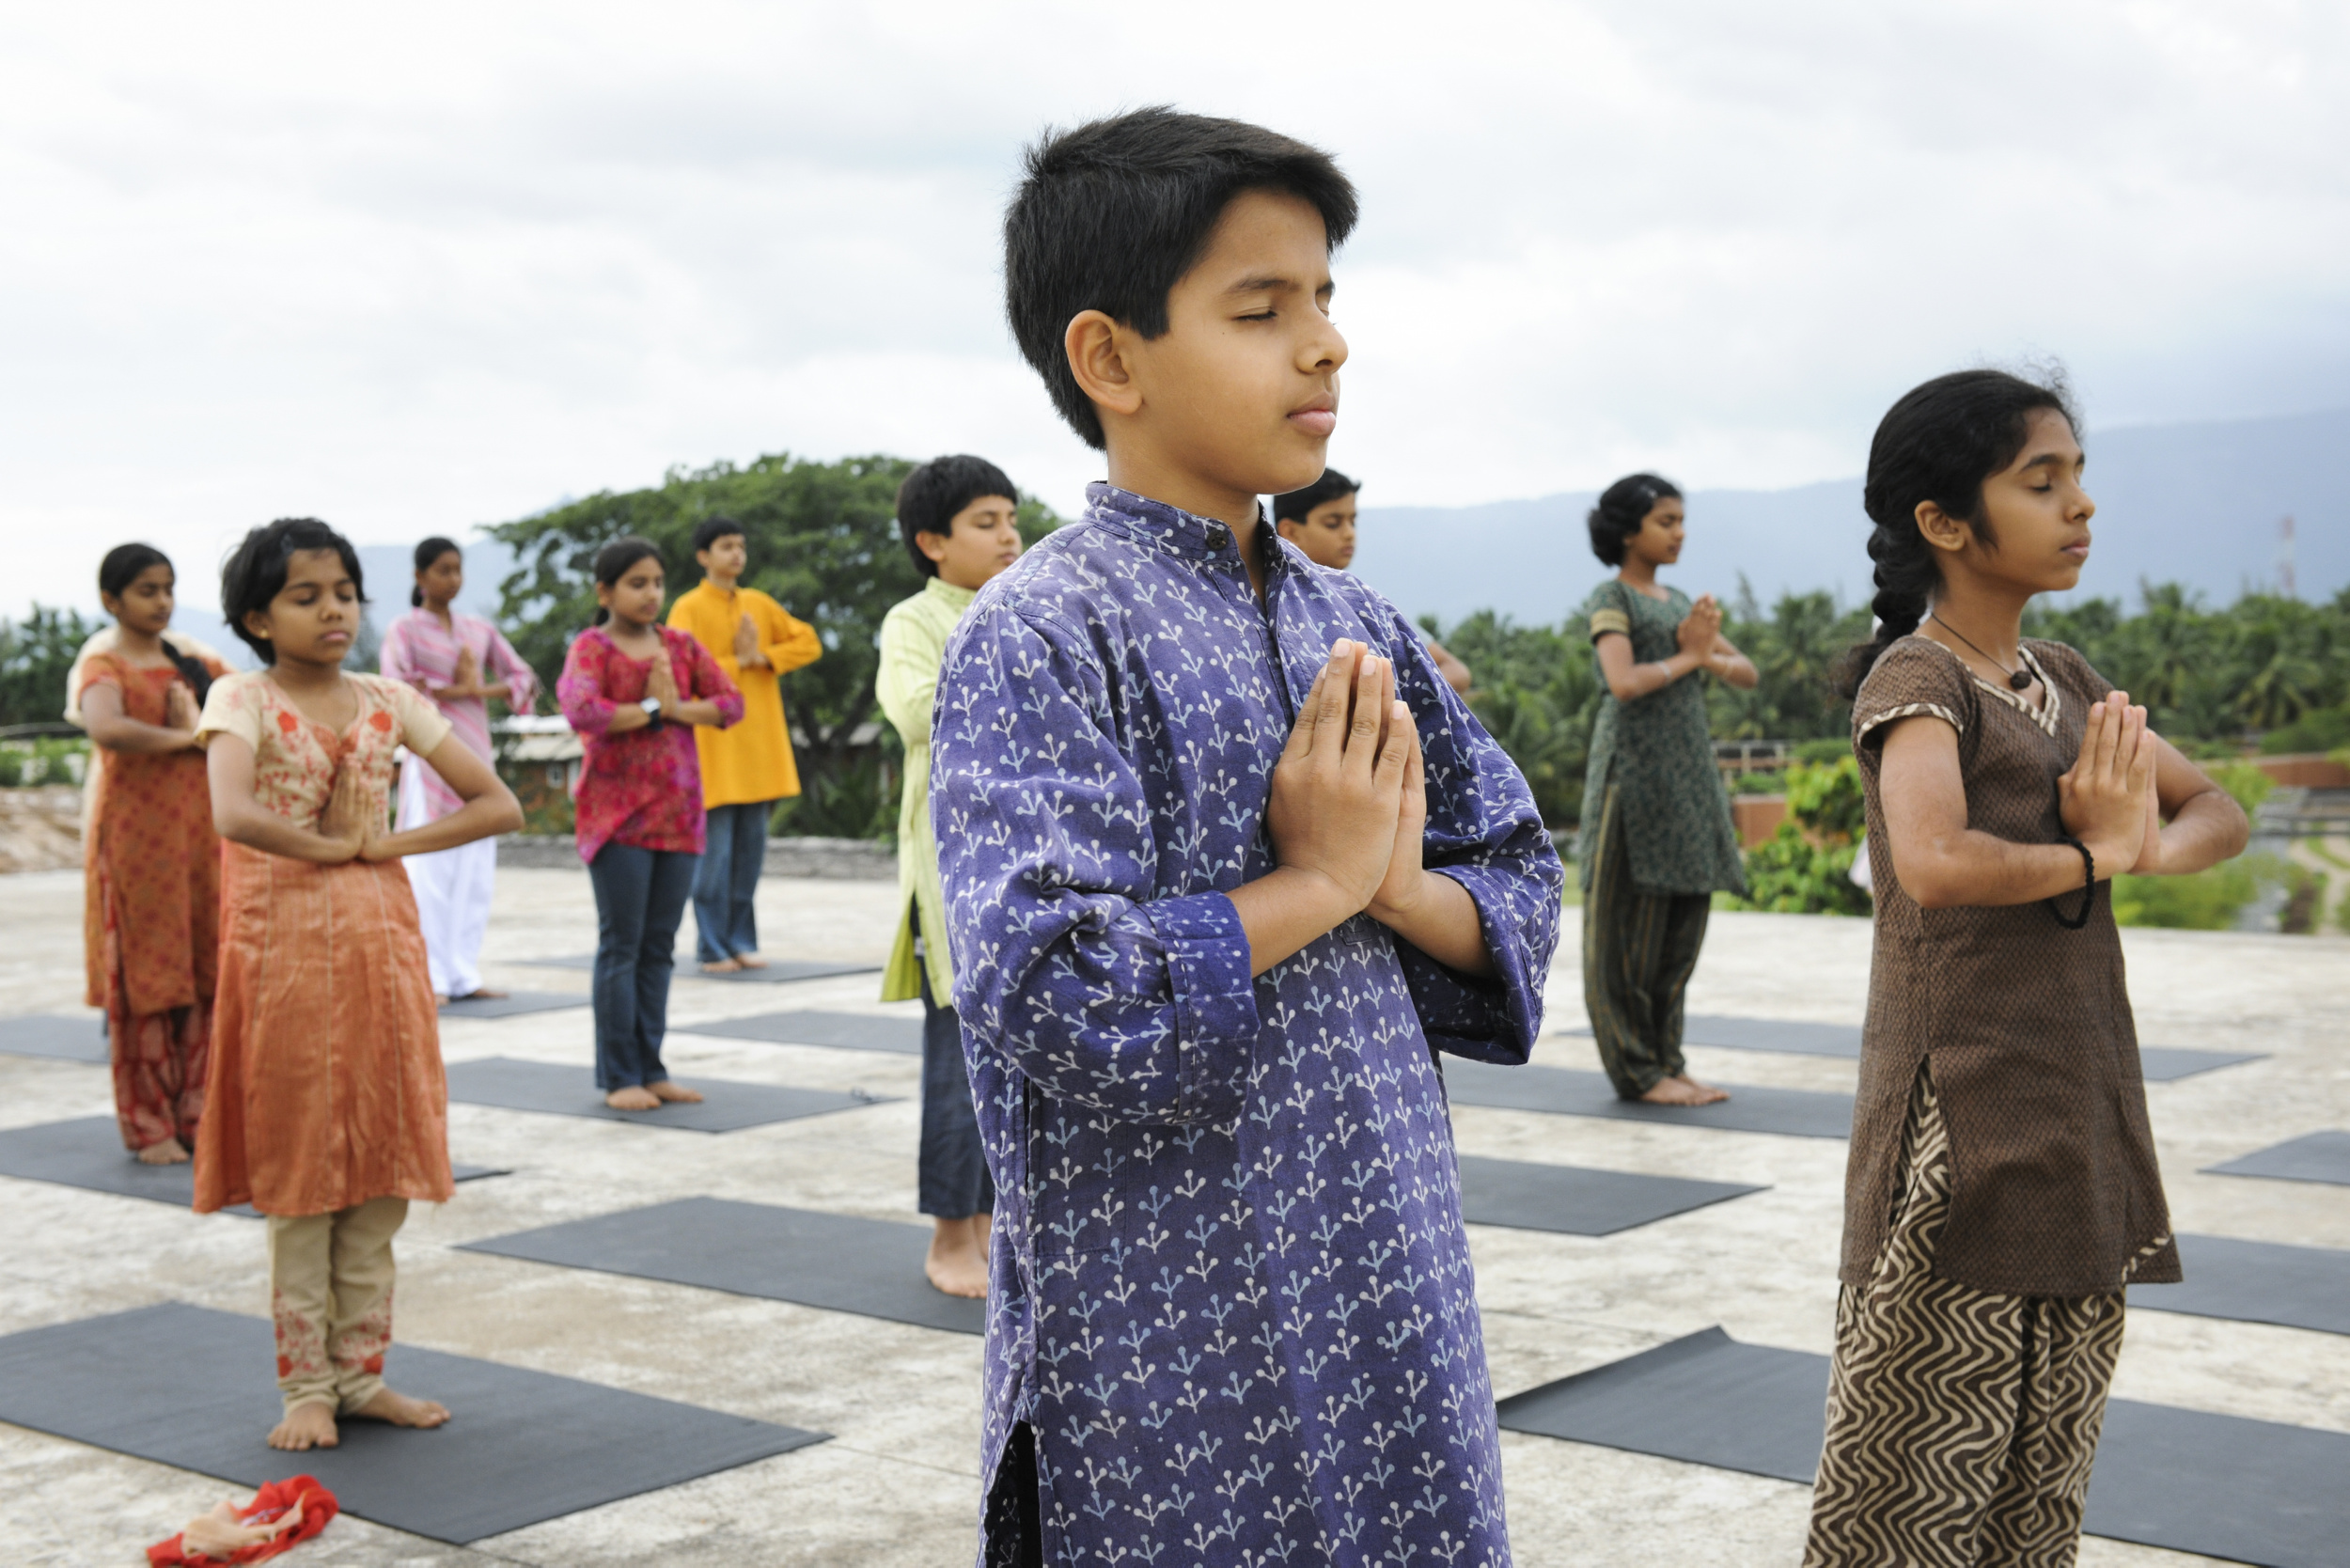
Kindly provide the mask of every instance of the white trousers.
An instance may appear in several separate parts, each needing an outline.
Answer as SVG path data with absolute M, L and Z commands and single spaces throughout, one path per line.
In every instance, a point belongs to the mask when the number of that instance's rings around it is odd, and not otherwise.
M 407 856 L 404 862 L 418 911 L 432 990 L 442 996 L 462 996 L 481 988 L 478 962 L 494 893 L 496 858 L 495 840 L 485 839 L 449 850 Z M 403 763 L 398 826 L 403 831 L 434 820 L 419 779 L 427 765 L 412 756 Z

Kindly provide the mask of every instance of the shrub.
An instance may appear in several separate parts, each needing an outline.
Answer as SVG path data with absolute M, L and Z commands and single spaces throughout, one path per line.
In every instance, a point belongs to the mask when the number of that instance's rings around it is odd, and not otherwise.
M 1788 814 L 1771 839 L 1747 852 L 1745 863 L 1749 890 L 1747 900 L 1731 900 L 1731 907 L 1771 912 L 1853 915 L 1867 914 L 1872 906 L 1869 893 L 1853 883 L 1850 874 L 1865 832 L 1865 801 L 1856 763 L 1847 747 L 1832 763 L 1794 765 L 1786 772 Z
M 2116 876 L 2109 886 L 2114 917 L 2119 925 L 2213 931 L 2232 929 L 2239 913 L 2258 896 L 2261 883 L 2279 872 L 2271 856 L 2247 856 L 2186 876 Z

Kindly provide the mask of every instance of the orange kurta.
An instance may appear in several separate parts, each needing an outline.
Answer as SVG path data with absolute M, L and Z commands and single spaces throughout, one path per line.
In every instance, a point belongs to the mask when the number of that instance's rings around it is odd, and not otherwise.
M 218 950 L 219 845 L 212 829 L 203 757 L 189 750 L 168 753 L 103 752 L 94 758 L 86 806 L 85 933 L 88 1002 L 107 1011 L 118 1120 L 127 1148 L 139 1149 L 174 1137 L 192 1138 L 201 1112 Z M 173 666 L 147 666 L 107 651 L 84 660 L 76 698 L 93 685 L 112 685 L 119 694 L 125 717 L 160 727 L 168 723 L 167 693 L 183 680 Z M 227 673 L 226 665 L 206 661 L 215 677 Z
M 224 847 L 223 937 L 208 1100 L 196 1151 L 196 1208 L 202 1213 L 247 1201 L 271 1215 L 339 1211 L 383 1196 L 442 1202 L 454 1192 L 446 1144 L 446 1089 L 423 940 L 406 874 L 398 862 L 317 866 L 230 844 Z M 256 800 L 301 826 L 314 825 L 341 769 L 357 769 L 370 811 L 386 814 L 396 747 L 429 754 L 449 731 L 446 720 L 412 688 L 375 676 L 349 675 L 360 712 L 340 736 L 303 715 L 262 671 L 216 682 L 198 733 L 235 733 L 256 748 Z
M 778 676 L 820 659 L 824 650 L 814 627 L 791 616 L 772 597 L 753 588 L 723 589 L 705 580 L 674 602 L 667 624 L 695 635 L 744 695 L 744 719 L 725 729 L 695 727 L 705 808 L 776 800 L 799 794 L 800 786 L 780 693 Z M 734 655 L 736 627 L 747 614 L 769 667 L 743 670 Z

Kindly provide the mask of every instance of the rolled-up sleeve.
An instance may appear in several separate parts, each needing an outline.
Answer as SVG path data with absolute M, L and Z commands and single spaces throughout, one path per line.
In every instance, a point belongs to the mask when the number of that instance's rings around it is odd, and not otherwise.
M 1223 891 L 1197 888 L 1162 895 L 1145 788 L 1109 732 L 1104 684 L 1081 638 L 1069 629 L 983 600 L 951 638 L 939 684 L 932 735 L 932 808 L 946 898 L 956 1004 L 973 1049 L 995 1052 L 1041 1091 L 1129 1121 L 1173 1124 L 1223 1123 L 1239 1117 L 1259 1022 L 1246 932 Z
M 1382 629 L 1421 740 L 1428 788 L 1429 813 L 1423 842 L 1423 865 L 1455 881 L 1471 895 L 1495 972 L 1491 978 L 1467 977 L 1399 940 L 1397 949 L 1423 1029 L 1434 1048 L 1478 1059 L 1512 1065 L 1526 1062 L 1543 1026 L 1544 986 L 1558 941 L 1565 871 L 1523 775 L 1444 680 L 1411 626 L 1382 601 Z

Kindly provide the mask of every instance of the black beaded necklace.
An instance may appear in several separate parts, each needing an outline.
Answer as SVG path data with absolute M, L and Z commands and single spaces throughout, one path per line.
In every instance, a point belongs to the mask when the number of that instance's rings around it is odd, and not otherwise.
M 2009 669 L 2005 665 L 1974 643 L 1963 634 L 1935 614 L 1930 614 L 1928 618 L 1942 625 L 2006 675 L 2007 682 L 2012 690 L 2020 693 L 2028 689 L 2033 682 L 2034 677 L 2027 668 Z

